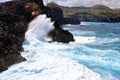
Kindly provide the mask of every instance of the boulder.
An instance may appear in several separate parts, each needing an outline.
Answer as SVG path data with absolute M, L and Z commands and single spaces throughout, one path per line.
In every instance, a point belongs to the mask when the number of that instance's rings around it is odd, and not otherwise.
M 58 22 L 55 21 L 54 25 L 55 27 L 53 30 L 48 33 L 48 37 L 52 38 L 52 41 L 49 42 L 54 42 L 54 41 L 58 42 L 69 43 L 70 41 L 74 41 L 73 35 L 67 30 L 62 29 L 58 23 Z

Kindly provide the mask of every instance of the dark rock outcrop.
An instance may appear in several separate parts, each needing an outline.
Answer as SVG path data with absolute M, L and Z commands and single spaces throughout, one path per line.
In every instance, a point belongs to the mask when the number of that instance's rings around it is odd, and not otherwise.
M 13 0 L 15 1 L 10 1 L 3 3 L 0 4 L 0 12 L 5 12 L 13 14 L 19 16 L 23 16 L 28 22 L 28 23 L 35 17 L 40 14 L 42 14 L 42 11 L 43 7 L 44 7 L 42 2 L 41 1 L 43 0 Z
M 54 42 L 54 41 L 58 42 L 69 43 L 70 41 L 74 41 L 73 35 L 67 30 L 63 30 L 59 25 L 56 20 L 54 24 L 55 28 L 55 29 L 49 32 L 48 35 L 48 36 L 52 38 L 52 41 L 50 42 Z
M 21 62 L 27 60 L 21 56 L 20 52 L 24 51 L 23 50 L 22 43 L 24 40 L 25 32 L 27 31 L 28 25 L 28 24 L 33 18 L 42 13 L 41 8 L 38 8 L 44 5 L 40 4 L 42 5 L 37 5 L 41 3 L 36 4 L 37 2 L 35 4 L 34 0 L 14 0 L 15 1 L 9 1 L 4 3 L 0 3 L 0 72 L 5 70 L 11 65 L 15 63 Z M 35 1 L 39 1 L 37 0 L 35 0 Z
M 80 21 L 91 22 L 119 22 L 120 21 L 120 17 L 116 17 L 112 16 L 104 17 L 97 16 L 86 12 L 81 13 L 83 12 L 79 13 L 75 13 L 74 15 L 72 15 L 73 20 L 74 18 L 80 20 Z M 108 13 L 108 15 L 109 15 L 109 14 Z
M 69 18 L 76 19 L 80 21 L 91 22 L 120 22 L 120 10 L 118 9 L 112 9 L 104 5 L 96 5 L 92 7 L 82 7 L 84 6 L 76 7 L 65 7 L 61 6 L 62 9 L 64 14 L 63 14 L 65 18 Z
M 51 17 L 52 21 L 57 21 L 60 25 L 63 24 L 80 24 L 80 21 L 78 19 L 72 18 L 64 18 L 63 11 L 61 7 L 62 6 L 60 6 L 53 2 L 49 2 L 51 3 L 48 3 L 46 7 L 44 7 L 44 9 L 43 13 L 44 13 L 49 17 Z
M 99 17 L 89 13 L 85 12 L 81 13 L 76 13 L 73 15 L 72 16 L 72 17 L 77 19 L 81 21 L 87 21 L 85 22 L 89 21 L 92 22 L 93 21 L 98 22 L 96 21 L 101 21 L 103 20 Z
M 67 43 L 71 41 L 74 41 L 73 35 L 68 31 L 67 30 L 63 30 L 57 22 L 59 22 L 61 24 L 60 22 L 62 22 L 63 18 L 61 15 L 62 11 L 56 9 L 54 10 L 56 13 L 53 13 L 47 14 L 48 13 L 52 11 L 53 9 L 45 7 L 43 4 L 43 0 L 12 0 L 14 1 L 9 1 L 4 3 L 0 3 L 0 72 L 5 70 L 8 69 L 9 66 L 15 63 L 25 61 L 26 59 L 21 56 L 20 52 L 24 51 L 23 50 L 22 43 L 24 40 L 25 32 L 27 31 L 28 27 L 28 23 L 34 18 L 39 15 L 45 13 L 43 12 L 49 11 L 46 13 L 50 18 L 51 17 L 54 22 L 55 20 L 54 27 L 55 25 L 55 29 L 51 31 L 48 35 L 52 37 L 54 41 Z M 51 16 L 51 14 L 54 14 L 54 16 L 59 16 L 58 18 Z M 60 13 L 60 15 L 59 15 L 58 13 Z M 49 10 L 46 10 L 47 9 Z
M 25 61 L 26 59 L 21 56 L 20 53 L 22 51 L 23 51 L 22 43 L 24 40 L 24 35 L 27 29 L 27 23 L 23 17 L 15 16 L 13 14 L 5 13 L 0 13 L 0 71 L 6 70 L 9 66 L 15 63 Z
M 64 22 L 63 13 L 61 9 L 57 9 L 48 7 L 45 7 L 43 13 L 47 15 L 47 17 L 50 17 L 52 21 L 56 21 L 59 22 L 60 26 L 62 24 L 64 24 Z
M 79 18 L 72 17 L 70 18 L 64 18 L 64 24 L 80 24 L 81 23 L 81 19 L 80 21 Z

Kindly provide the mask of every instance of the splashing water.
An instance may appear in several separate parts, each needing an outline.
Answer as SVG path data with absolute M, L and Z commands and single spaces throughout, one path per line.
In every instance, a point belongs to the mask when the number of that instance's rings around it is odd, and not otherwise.
M 53 29 L 54 29 L 53 22 L 51 22 L 50 18 L 46 18 L 46 15 L 41 15 L 37 17 L 29 24 L 29 28 L 25 35 L 25 39 L 26 39 L 23 44 L 24 50 L 25 51 L 21 54 L 28 60 L 22 63 L 16 64 L 10 67 L 7 71 L 0 73 L 0 80 L 10 80 L 8 79 L 15 80 L 100 80 L 100 76 L 99 74 L 94 72 L 83 65 L 69 58 L 60 56 L 59 53 L 61 53 L 62 54 L 60 50 L 62 49 L 66 49 L 66 51 L 63 53 L 66 53 L 68 47 L 69 46 L 74 44 L 51 43 L 47 43 L 46 40 L 46 36 L 49 31 Z M 89 43 L 93 41 L 89 41 L 87 37 L 86 42 L 87 43 Z
M 52 23 L 50 18 L 46 18 L 46 15 L 39 15 L 39 16 L 34 19 L 34 20 L 29 23 L 29 27 L 28 30 L 25 35 L 26 40 L 30 42 L 36 42 L 37 40 L 37 42 L 41 40 L 42 41 L 46 41 L 46 39 L 48 32 L 52 30 L 53 28 L 54 30 L 53 21 Z

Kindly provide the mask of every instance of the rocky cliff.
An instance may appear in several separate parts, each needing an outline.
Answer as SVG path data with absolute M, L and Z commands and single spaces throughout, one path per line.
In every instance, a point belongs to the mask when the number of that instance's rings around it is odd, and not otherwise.
M 92 7 L 82 7 L 84 6 L 78 7 L 62 7 L 61 5 L 62 11 L 63 9 L 63 14 L 65 18 L 72 18 L 70 17 L 77 19 L 81 21 L 96 22 L 120 22 L 120 10 L 118 9 L 112 9 L 104 5 L 96 5 Z
M 17 16 L 12 15 L 14 14 L 6 13 L 0 13 L 0 71 L 6 70 L 9 66 L 15 63 L 25 61 L 26 59 L 21 56 L 20 53 L 22 51 L 23 51 L 22 43 L 24 39 L 24 35 L 27 29 L 27 23 L 24 18 Z
M 26 60 L 26 59 L 22 57 L 20 53 L 23 51 L 22 43 L 24 40 L 25 32 L 27 31 L 28 27 L 28 23 L 37 16 L 41 14 L 45 13 L 55 21 L 54 26 L 54 30 L 52 31 L 48 34 L 52 39 L 52 41 L 62 42 L 65 43 L 69 43 L 70 41 L 74 41 L 73 35 L 68 31 L 62 29 L 59 24 L 61 24 L 60 22 L 62 21 L 63 17 L 56 14 L 60 12 L 60 15 L 62 11 L 58 10 L 54 10 L 55 12 L 56 13 L 51 13 L 53 9 L 44 6 L 44 5 L 42 0 L 12 0 L 14 1 L 9 1 L 4 3 L 0 3 L 0 72 L 8 69 L 9 66 L 15 63 L 21 62 Z M 56 17 L 52 17 L 51 15 L 55 15 Z M 57 17 L 58 15 L 60 17 Z
M 62 7 L 57 4 L 53 2 L 49 2 L 51 3 L 47 3 L 46 7 L 44 9 L 44 13 L 47 14 L 48 17 L 51 17 L 52 20 L 54 21 L 54 20 L 58 22 L 60 25 L 63 24 L 80 24 L 80 20 L 76 19 L 71 17 L 72 18 L 65 18 L 63 12 L 62 8 L 60 8 Z

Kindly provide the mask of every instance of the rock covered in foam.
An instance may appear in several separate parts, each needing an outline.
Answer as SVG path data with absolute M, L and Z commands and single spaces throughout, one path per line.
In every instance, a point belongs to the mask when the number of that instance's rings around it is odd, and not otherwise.
M 28 52 L 24 52 L 23 54 L 27 59 L 28 61 L 25 62 L 15 66 L 13 66 L 7 71 L 2 74 L 0 74 L 0 79 L 3 80 L 10 78 L 10 79 L 15 80 L 41 80 L 39 79 L 46 80 L 100 80 L 100 78 L 99 74 L 96 73 L 90 70 L 84 66 L 80 64 L 75 61 L 68 59 L 70 58 L 61 57 L 57 55 L 52 55 L 45 53 L 41 53 L 41 45 L 38 45 L 37 43 L 35 44 L 36 46 L 31 45 L 33 44 L 27 45 L 25 45 L 25 50 L 29 51 Z M 8 76 L 6 77 L 1 77 L 3 76 Z M 10 74 L 13 73 L 15 74 Z M 13 76 L 15 77 L 12 77 Z
M 48 32 L 54 29 L 53 22 L 51 22 L 51 19 L 46 17 L 46 15 L 40 15 L 38 16 L 32 20 L 29 24 L 29 26 L 28 30 L 25 35 L 26 40 L 30 41 L 29 42 L 37 40 L 40 41 L 45 41 L 45 37 L 47 36 Z
M 44 41 L 48 38 L 50 38 L 49 42 L 54 42 L 54 41 L 58 42 L 69 43 L 70 41 L 74 41 L 74 39 L 72 33 L 71 33 L 68 31 L 61 28 L 59 24 L 55 21 L 56 22 L 51 22 L 51 19 L 46 17 L 45 13 L 44 15 L 40 15 L 38 16 L 29 23 L 29 28 L 27 32 L 26 33 L 26 39 L 29 41 L 33 41 L 37 39 L 38 40 L 44 40 Z M 30 37 L 33 36 L 32 38 Z

